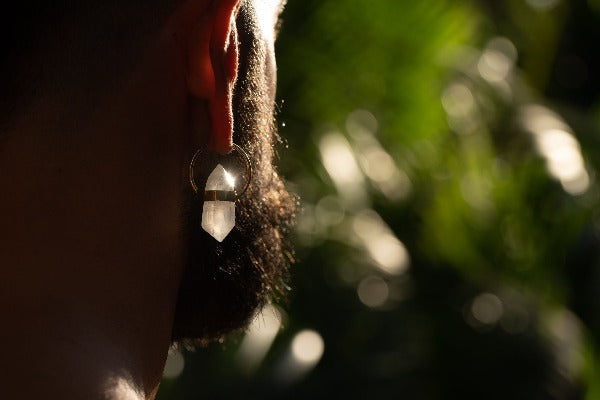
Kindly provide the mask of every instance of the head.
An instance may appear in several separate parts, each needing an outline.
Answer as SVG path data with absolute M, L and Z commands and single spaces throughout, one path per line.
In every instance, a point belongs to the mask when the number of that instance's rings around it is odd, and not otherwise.
M 96 337 L 137 354 L 182 339 L 212 340 L 245 326 L 260 306 L 285 289 L 285 234 L 291 221 L 295 200 L 286 191 L 273 166 L 277 135 L 273 115 L 275 84 L 274 37 L 282 0 L 144 0 L 120 1 L 92 0 L 76 2 L 23 2 L 5 25 L 2 72 L 2 111 L 0 115 L 0 183 L 10 195 L 0 199 L 0 250 L 3 265 L 11 265 L 0 284 L 3 304 L 19 304 L 11 313 L 17 333 L 35 322 L 50 337 L 64 335 Z M 192 192 L 187 179 L 188 164 L 199 146 L 218 153 L 230 152 L 233 140 L 249 153 L 255 173 L 250 185 L 237 205 L 236 227 L 221 244 L 200 229 L 201 201 Z M 150 375 L 160 374 L 161 363 Z

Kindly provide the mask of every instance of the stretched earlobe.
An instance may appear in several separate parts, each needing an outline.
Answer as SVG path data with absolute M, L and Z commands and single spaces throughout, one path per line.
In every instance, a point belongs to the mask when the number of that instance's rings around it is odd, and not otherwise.
M 237 76 L 238 50 L 237 33 L 234 22 L 232 23 L 225 44 L 224 52 L 222 47 L 223 43 L 221 40 L 212 41 L 210 44 L 216 46 L 210 49 L 214 56 L 211 57 L 215 81 L 215 94 L 209 104 L 212 127 L 212 133 L 210 143 L 213 150 L 222 153 L 226 153 L 230 152 L 232 147 L 233 125 L 233 119 L 232 100 L 234 87 Z
M 220 153 L 229 153 L 232 148 L 233 124 L 232 97 L 238 69 L 238 45 L 235 18 L 239 0 L 215 0 L 211 5 L 208 15 L 194 30 L 189 42 L 188 55 L 188 75 L 187 84 L 190 95 L 198 99 L 202 99 L 208 101 L 209 116 L 211 125 L 209 138 L 203 138 L 211 150 Z

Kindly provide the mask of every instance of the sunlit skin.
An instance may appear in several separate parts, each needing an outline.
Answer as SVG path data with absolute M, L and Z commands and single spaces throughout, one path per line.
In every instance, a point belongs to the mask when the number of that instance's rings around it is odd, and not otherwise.
M 187 0 L 176 6 L 133 69 L 129 70 L 118 88 L 103 96 L 100 105 L 84 115 L 76 115 L 74 105 L 47 92 L 31 104 L 27 110 L 13 119 L 0 136 L 0 222 L 0 305 L 3 322 L 0 356 L 3 365 L 0 383 L 3 398 L 48 399 L 153 399 L 156 393 L 170 342 L 187 249 L 181 222 L 187 187 L 187 166 L 195 150 L 203 145 L 223 154 L 230 150 L 237 110 L 231 104 L 238 71 L 238 57 L 249 44 L 239 35 L 236 16 L 243 5 L 256 22 L 258 46 L 263 49 L 266 102 L 272 104 L 275 94 L 274 28 L 284 2 L 275 0 L 219 0 Z

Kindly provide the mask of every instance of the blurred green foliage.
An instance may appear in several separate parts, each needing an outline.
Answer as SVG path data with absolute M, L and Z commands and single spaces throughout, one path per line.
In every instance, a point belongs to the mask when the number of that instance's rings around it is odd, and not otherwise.
M 220 345 L 185 354 L 185 369 L 177 378 L 165 378 L 158 399 L 235 398 L 339 398 L 396 397 L 424 399 L 600 399 L 600 299 L 600 229 L 597 212 L 600 200 L 595 171 L 600 169 L 598 101 L 600 79 L 593 74 L 600 62 L 594 46 L 600 37 L 600 8 L 595 0 L 416 1 L 290 0 L 278 42 L 279 84 L 278 118 L 284 143 L 279 149 L 281 172 L 303 200 L 295 238 L 297 263 L 293 266 L 293 289 L 288 302 L 260 317 L 247 334 Z

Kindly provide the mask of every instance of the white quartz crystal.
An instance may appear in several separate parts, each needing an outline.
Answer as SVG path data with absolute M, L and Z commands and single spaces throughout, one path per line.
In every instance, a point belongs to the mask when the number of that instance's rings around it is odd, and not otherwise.
M 205 190 L 234 191 L 235 180 L 224 168 L 221 164 L 218 164 L 208 177 L 206 183 Z
M 203 206 L 202 221 L 202 228 L 217 240 L 217 241 L 222 242 L 227 235 L 228 235 L 235 225 L 235 203 L 227 201 L 205 201 Z
M 228 235 L 235 225 L 235 203 L 228 201 L 205 201 L 203 205 L 202 222 L 202 228 L 221 243 L 227 235 Z M 225 170 L 221 164 L 218 164 L 208 177 L 205 190 L 233 191 L 234 187 L 234 178 Z

